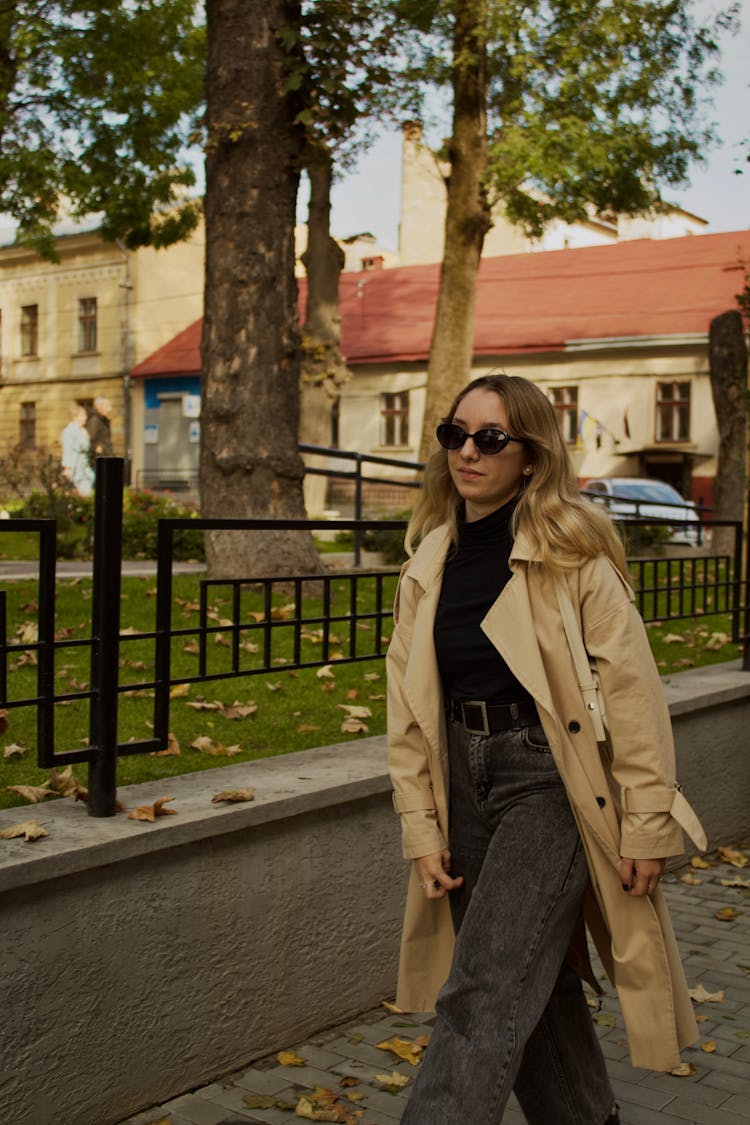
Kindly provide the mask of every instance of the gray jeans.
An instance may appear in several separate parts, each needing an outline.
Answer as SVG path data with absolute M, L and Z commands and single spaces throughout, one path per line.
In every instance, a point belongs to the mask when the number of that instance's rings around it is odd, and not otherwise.
M 468 734 L 460 723 L 448 723 L 450 774 L 450 826 L 451 874 L 464 876 L 463 888 L 451 893 L 451 908 L 457 939 L 450 975 L 438 997 L 434 1030 L 401 1125 L 498 1125 L 512 1089 L 531 1125 L 604 1125 L 615 1101 L 579 978 L 564 961 L 589 876 L 577 827 L 541 726 L 484 736 Z

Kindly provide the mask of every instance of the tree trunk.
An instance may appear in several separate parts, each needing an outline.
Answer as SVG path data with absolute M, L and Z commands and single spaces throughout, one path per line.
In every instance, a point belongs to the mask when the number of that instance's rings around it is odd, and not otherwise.
M 341 319 L 339 303 L 339 279 L 346 255 L 330 233 L 331 192 L 333 169 L 330 153 L 322 148 L 314 153 L 307 166 L 310 183 L 307 247 L 302 257 L 308 280 L 305 322 L 302 333 L 301 411 L 300 438 L 304 443 L 329 446 L 331 409 L 341 386 L 351 377 L 341 351 Z M 305 479 L 305 504 L 311 516 L 320 514 L 324 509 L 327 490 L 327 477 L 311 475 Z M 313 463 L 320 463 L 320 458 L 310 457 Z
M 303 128 L 294 122 L 300 107 L 285 89 L 285 57 L 279 37 L 280 29 L 299 26 L 300 0 L 206 0 L 207 48 L 206 268 L 202 355 L 201 500 L 204 517 L 304 518 L 302 461 L 298 452 L 300 351 L 297 324 L 294 237 L 296 199 L 304 141 Z M 275 531 L 254 533 L 211 533 L 206 536 L 209 573 L 219 578 L 319 572 L 320 563 L 309 533 Z
M 747 426 L 747 400 L 748 354 L 744 334 L 742 317 L 739 311 L 730 310 L 712 319 L 709 334 L 709 362 L 711 386 L 719 436 L 717 468 L 714 486 L 714 505 L 716 518 L 743 521 L 747 482 L 746 465 L 748 435 Z M 713 537 L 713 549 L 721 553 L 730 552 L 734 543 L 731 529 L 715 529 Z
M 492 225 L 484 181 L 487 165 L 487 53 L 485 37 L 487 12 L 486 0 L 461 0 L 454 4 L 455 21 L 453 53 L 453 133 L 450 143 L 450 163 L 444 249 L 437 308 L 428 367 L 425 411 L 420 448 L 420 460 L 426 460 L 436 447 L 434 433 L 456 393 L 469 379 L 473 351 L 476 280 L 485 235 Z

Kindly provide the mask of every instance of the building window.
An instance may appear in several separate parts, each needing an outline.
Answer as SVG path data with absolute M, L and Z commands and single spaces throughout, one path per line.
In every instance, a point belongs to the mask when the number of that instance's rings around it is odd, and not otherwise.
M 35 425 L 36 421 L 35 402 L 22 402 L 20 408 L 20 430 L 19 439 L 21 448 L 25 450 L 31 450 L 35 448 Z
M 657 384 L 656 409 L 656 442 L 678 442 L 690 440 L 690 382 L 661 382 Z
M 331 402 L 330 417 L 329 442 L 329 446 L 336 449 L 339 448 L 340 434 L 340 396 L 338 396 Z
M 409 392 L 400 392 L 398 393 L 385 393 L 381 395 L 381 431 L 380 440 L 381 446 L 407 446 L 409 442 Z
M 575 444 L 578 436 L 578 388 L 574 386 L 557 386 L 549 388 L 548 395 L 555 409 L 563 438 L 566 444 Z
M 36 357 L 38 353 L 38 305 L 35 304 L 21 307 L 21 355 L 25 357 Z
M 97 300 L 94 296 L 79 299 L 78 325 L 79 323 L 78 346 L 78 352 L 95 352 L 97 348 Z

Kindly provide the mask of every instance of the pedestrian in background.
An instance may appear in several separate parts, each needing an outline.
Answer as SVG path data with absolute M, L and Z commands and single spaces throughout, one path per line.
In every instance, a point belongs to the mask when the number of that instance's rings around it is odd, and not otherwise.
M 389 764 L 406 857 L 412 860 L 396 1003 L 406 1011 L 436 1010 L 435 1026 L 402 1125 L 496 1125 L 513 1089 L 531 1125 L 603 1125 L 620 1121 L 580 977 L 597 986 L 588 960 L 583 915 L 620 997 L 633 1065 L 668 1070 L 680 1063 L 679 1049 L 697 1039 L 697 1029 L 660 883 L 666 857 L 683 852 L 683 826 L 705 848 L 703 832 L 676 784 L 673 742 L 662 687 L 628 580 L 623 548 L 607 516 L 582 498 L 553 407 L 541 390 L 524 378 L 490 374 L 467 385 L 436 432 L 441 447 L 427 464 L 423 489 L 406 533 L 409 554 L 397 591 L 394 634 L 388 650 Z M 608 722 L 608 742 L 599 742 L 582 697 L 561 615 L 560 589 L 572 604 L 586 649 L 597 665 Z
M 112 402 L 105 396 L 96 396 L 93 401 L 93 406 L 88 416 L 86 426 L 90 439 L 90 449 L 89 453 L 91 465 L 95 467 L 96 456 L 113 456 L 113 450 L 111 436 L 111 426 Z
M 74 402 L 69 405 L 70 421 L 61 434 L 63 474 L 77 492 L 83 497 L 90 496 L 94 483 L 94 472 L 90 462 L 90 437 L 86 426 L 87 418 L 86 410 L 80 403 Z

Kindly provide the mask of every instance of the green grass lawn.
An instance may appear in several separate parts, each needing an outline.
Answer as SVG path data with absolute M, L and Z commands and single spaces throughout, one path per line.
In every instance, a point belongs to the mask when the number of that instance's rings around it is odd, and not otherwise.
M 170 729 L 181 751 L 173 756 L 122 755 L 117 780 L 122 785 L 348 740 L 385 732 L 385 677 L 382 657 L 353 664 L 340 662 L 355 643 L 358 654 L 374 653 L 378 634 L 384 641 L 390 633 L 390 620 L 366 616 L 375 610 L 374 580 L 358 579 L 354 601 L 350 580 L 342 574 L 331 583 L 331 623 L 326 675 L 315 668 L 285 669 L 293 658 L 292 595 L 288 588 L 275 591 L 269 617 L 258 589 L 243 587 L 235 606 L 228 585 L 209 586 L 206 672 L 220 677 L 231 668 L 232 644 L 236 643 L 243 677 L 176 685 L 170 707 Z M 56 613 L 56 692 L 74 697 L 55 706 L 55 751 L 59 753 L 88 745 L 89 700 L 75 697 L 90 687 L 90 579 L 63 579 L 58 582 Z M 155 629 L 155 579 L 123 578 L 121 608 L 121 683 L 131 690 L 120 696 L 119 741 L 150 738 L 153 722 L 154 640 L 132 636 Z M 735 658 L 740 649 L 730 641 L 730 621 L 719 593 L 703 592 L 703 613 L 693 619 L 661 621 L 647 625 L 655 659 L 663 674 Z M 27 803 L 6 786 L 42 784 L 49 772 L 36 767 L 36 718 L 33 706 L 8 710 L 8 729 L 0 739 L 0 808 Z M 182 631 L 172 640 L 172 679 L 198 676 L 199 575 L 178 575 L 174 578 L 172 628 Z M 7 636 L 19 645 L 33 641 L 37 607 L 36 581 L 6 582 Z M 305 595 L 299 657 L 303 663 L 322 660 L 321 600 L 318 586 Z M 31 649 L 8 654 L 8 697 L 17 700 L 35 696 L 37 671 Z M 654 608 L 665 614 L 676 596 L 667 572 L 655 571 L 644 577 L 656 589 Z M 396 576 L 388 576 L 382 590 L 382 608 L 390 610 Z M 271 671 L 257 673 L 269 635 Z M 200 737 L 212 739 L 214 754 L 190 747 Z M 76 777 L 86 785 L 86 765 L 74 766 Z M 244 623 L 233 634 L 231 621 Z M 348 722 L 357 729 L 341 730 Z

